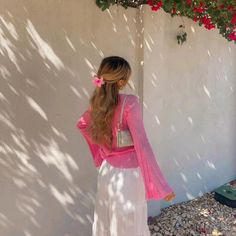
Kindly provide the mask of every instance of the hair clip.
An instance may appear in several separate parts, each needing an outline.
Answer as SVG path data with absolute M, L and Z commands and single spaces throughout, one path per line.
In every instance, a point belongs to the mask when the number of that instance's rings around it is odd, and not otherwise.
M 92 81 L 95 86 L 100 87 L 102 87 L 100 86 L 106 82 L 104 81 L 102 76 L 100 77 L 99 77 L 96 75 L 95 74 Z

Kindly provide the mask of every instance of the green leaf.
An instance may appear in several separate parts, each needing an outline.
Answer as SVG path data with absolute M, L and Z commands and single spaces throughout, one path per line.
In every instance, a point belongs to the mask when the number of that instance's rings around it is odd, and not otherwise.
M 186 0 L 163 0 L 163 5 L 162 7 L 165 12 L 171 15 L 171 17 L 177 16 L 179 19 L 179 16 L 184 16 L 192 19 L 196 16 L 204 17 L 204 15 L 210 18 L 210 23 L 214 24 L 219 31 L 219 33 L 229 41 L 227 38 L 228 33 L 233 31 L 236 24 L 230 24 L 230 22 L 236 9 L 236 1 L 234 0 L 192 0 L 192 4 L 190 7 L 186 2 Z M 110 7 L 111 5 L 118 4 L 118 0 L 96 0 L 96 5 L 103 11 Z M 126 9 L 133 3 L 139 0 L 120 0 L 119 3 L 121 5 Z M 206 12 L 202 13 L 198 13 L 194 12 L 194 7 L 199 7 L 201 2 L 207 7 Z M 176 6 L 176 10 L 179 14 L 172 14 L 174 3 Z M 199 26 L 204 27 L 202 22 L 198 21 Z M 228 9 L 229 6 L 234 7 L 234 11 Z M 147 4 L 147 0 L 145 0 L 140 4 Z M 223 8 L 219 8 L 222 4 L 226 7 Z M 228 27 L 228 30 L 225 28 Z

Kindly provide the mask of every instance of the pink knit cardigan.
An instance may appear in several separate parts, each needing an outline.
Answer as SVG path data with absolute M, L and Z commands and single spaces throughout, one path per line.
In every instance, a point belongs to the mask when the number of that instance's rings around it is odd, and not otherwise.
M 162 173 L 147 137 L 143 122 L 141 105 L 137 96 L 130 94 L 119 94 L 118 96 L 119 102 L 116 108 L 112 124 L 113 139 L 112 150 L 111 152 L 104 146 L 93 143 L 86 129 L 86 128 L 90 121 L 90 109 L 86 110 L 79 119 L 76 124 L 76 125 L 86 140 L 93 158 L 94 164 L 97 168 L 100 167 L 104 159 L 115 167 L 122 168 L 130 168 L 139 167 L 141 171 L 145 187 L 147 200 L 153 199 L 158 200 L 162 199 L 174 190 L 170 187 Z M 117 140 L 116 138 L 117 126 L 119 119 L 121 109 L 121 105 L 125 95 L 128 96 L 125 104 L 122 123 L 123 124 L 121 128 L 125 129 L 129 128 L 135 146 L 119 148 L 116 145 Z

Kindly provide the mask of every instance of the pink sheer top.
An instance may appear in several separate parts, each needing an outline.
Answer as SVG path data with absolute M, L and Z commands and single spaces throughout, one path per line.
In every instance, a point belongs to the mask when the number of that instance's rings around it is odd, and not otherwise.
M 90 109 L 86 110 L 79 119 L 76 124 L 77 128 L 80 130 L 88 145 L 92 155 L 95 167 L 100 167 L 104 159 L 110 164 L 115 167 L 122 168 L 130 168 L 139 167 L 141 171 L 145 187 L 147 200 L 153 199 L 157 200 L 162 199 L 173 191 L 171 187 L 170 187 L 162 173 L 147 137 L 143 122 L 141 105 L 137 96 L 130 94 L 119 94 L 118 97 L 119 101 L 113 118 L 112 125 L 113 138 L 112 151 L 110 151 L 104 146 L 93 143 L 85 128 L 86 128 L 90 121 Z M 121 130 L 122 129 L 129 128 L 135 146 L 118 148 L 116 144 L 117 140 L 116 135 L 120 114 L 122 102 L 125 96 L 128 96 L 125 103 Z

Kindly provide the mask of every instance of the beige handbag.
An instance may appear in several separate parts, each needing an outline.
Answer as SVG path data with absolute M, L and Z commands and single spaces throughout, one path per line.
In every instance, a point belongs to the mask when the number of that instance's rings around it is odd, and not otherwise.
M 128 95 L 126 95 L 123 102 L 121 110 L 120 119 L 119 124 L 118 122 L 117 139 L 117 147 L 121 147 L 134 146 L 134 145 L 133 141 L 132 136 L 129 129 L 123 130 L 120 129 L 120 125 L 122 124 L 122 120 L 123 114 L 124 106 L 127 96 Z

